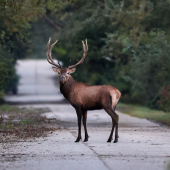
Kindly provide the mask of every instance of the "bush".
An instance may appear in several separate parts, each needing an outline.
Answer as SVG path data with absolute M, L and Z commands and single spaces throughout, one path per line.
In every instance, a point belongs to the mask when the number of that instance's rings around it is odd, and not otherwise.
M 165 86 L 161 89 L 160 96 L 161 99 L 157 102 L 159 103 L 161 109 L 166 112 L 170 112 L 170 85 L 166 85 L 168 86 Z
M 4 95 L 4 90 L 6 85 L 7 87 L 7 85 L 10 81 L 12 79 L 15 77 L 15 70 L 14 66 L 13 61 L 12 59 L 6 58 L 1 55 L 0 58 L 0 62 L 1 60 L 0 65 L 0 97 L 1 99 Z
M 145 94 L 146 98 L 146 104 L 152 108 L 154 108 L 158 109 L 159 107 L 157 102 L 159 99 L 159 93 L 160 89 L 170 82 L 170 76 L 169 78 L 170 70 L 170 47 L 169 49 L 170 44 L 167 40 L 167 39 L 166 35 L 162 32 L 155 33 L 153 32 L 146 37 L 148 37 L 153 40 L 152 41 L 145 44 L 141 44 L 136 50 L 133 56 L 133 59 L 130 64 L 131 66 L 131 77 L 133 84 L 133 91 L 138 91 L 138 95 L 143 94 Z

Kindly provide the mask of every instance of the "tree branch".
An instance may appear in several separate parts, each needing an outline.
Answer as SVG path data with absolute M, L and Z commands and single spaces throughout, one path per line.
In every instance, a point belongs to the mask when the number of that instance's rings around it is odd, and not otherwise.
M 57 30 L 60 30 L 62 27 L 58 25 L 56 25 L 56 23 L 50 18 L 46 15 L 44 15 L 44 19 L 54 28 Z

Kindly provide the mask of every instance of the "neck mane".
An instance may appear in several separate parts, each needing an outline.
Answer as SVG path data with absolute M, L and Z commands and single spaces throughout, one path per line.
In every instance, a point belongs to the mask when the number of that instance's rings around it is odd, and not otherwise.
M 61 93 L 65 96 L 64 97 L 68 99 L 69 96 L 71 91 L 72 91 L 72 89 L 74 85 L 75 82 L 76 84 L 76 82 L 71 75 L 70 75 L 67 81 L 63 83 L 60 81 L 60 89 Z

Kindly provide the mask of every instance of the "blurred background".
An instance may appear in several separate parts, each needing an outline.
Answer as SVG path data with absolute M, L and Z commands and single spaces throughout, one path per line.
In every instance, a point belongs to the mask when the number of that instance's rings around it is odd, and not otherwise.
M 17 61 L 23 59 L 46 59 L 46 44 L 51 36 L 53 42 L 58 38 L 58 42 L 53 48 L 53 58 L 58 60 L 63 63 L 63 67 L 67 66 L 71 58 L 71 66 L 81 59 L 83 52 L 81 40 L 87 39 L 89 48 L 88 54 L 83 64 L 77 67 L 77 71 L 72 75 L 76 80 L 93 85 L 109 84 L 120 90 L 122 94 L 121 102 L 146 106 L 152 109 L 162 110 L 166 112 L 170 111 L 170 23 L 170 0 L 128 0 L 124 1 L 116 0 L 61 0 L 36 0 L 32 1 L 26 0 L 23 1 L 17 0 L 10 1 L 0 0 L 0 93 L 1 103 L 3 95 L 11 93 L 17 95 L 18 89 L 19 75 L 16 74 L 15 66 Z

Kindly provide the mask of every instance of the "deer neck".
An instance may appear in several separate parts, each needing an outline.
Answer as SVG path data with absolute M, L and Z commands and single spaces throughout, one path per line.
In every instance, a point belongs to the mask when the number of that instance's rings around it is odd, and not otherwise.
M 74 80 L 72 76 L 70 76 L 68 80 L 65 82 L 64 83 L 60 81 L 60 90 L 62 94 L 63 94 L 65 98 L 69 99 L 70 93 L 74 90 L 72 90 L 74 85 L 76 81 Z

